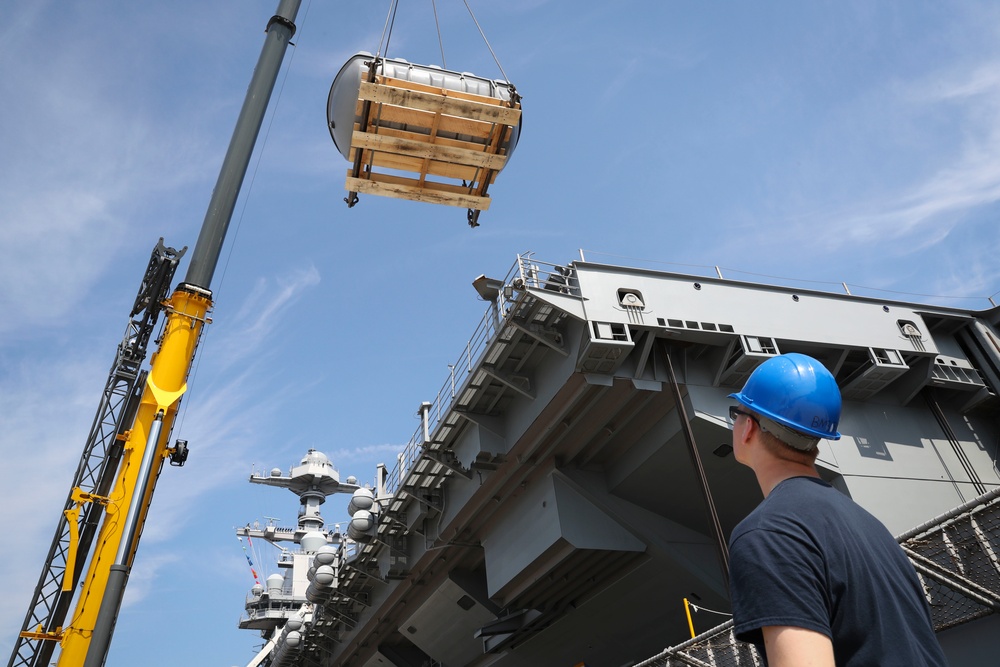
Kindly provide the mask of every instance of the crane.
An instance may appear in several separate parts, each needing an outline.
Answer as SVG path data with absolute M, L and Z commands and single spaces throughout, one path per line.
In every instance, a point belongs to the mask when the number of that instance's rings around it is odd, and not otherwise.
M 189 455 L 186 441 L 180 440 L 169 446 L 172 428 L 204 327 L 209 323 L 213 303 L 210 285 L 233 212 L 283 58 L 295 27 L 300 0 L 279 0 L 278 8 L 267 24 L 265 40 L 214 189 L 184 280 L 167 296 L 176 268 L 186 251 L 164 246 L 162 237 L 154 247 L 115 357 L 64 508 L 20 632 L 7 667 L 41 667 L 49 665 L 58 646 L 57 667 L 103 667 L 143 528 L 164 460 L 181 467 Z M 147 371 L 143 367 L 149 343 L 162 314 L 165 320 Z

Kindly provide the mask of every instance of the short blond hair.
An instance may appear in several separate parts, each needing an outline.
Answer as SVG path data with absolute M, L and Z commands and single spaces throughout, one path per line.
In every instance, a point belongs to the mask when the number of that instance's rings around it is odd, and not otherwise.
M 786 443 L 769 431 L 762 429 L 758 429 L 761 440 L 767 450 L 773 455 L 781 459 L 794 461 L 811 463 L 815 461 L 819 452 L 818 445 L 806 450 L 796 448 Z

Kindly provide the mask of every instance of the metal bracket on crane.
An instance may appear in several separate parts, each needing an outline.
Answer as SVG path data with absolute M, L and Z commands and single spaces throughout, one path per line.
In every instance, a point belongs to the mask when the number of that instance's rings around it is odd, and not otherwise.
M 82 491 L 79 487 L 74 487 L 71 492 L 71 499 L 74 503 L 73 507 L 64 511 L 69 532 L 69 542 L 63 579 L 61 590 L 67 592 L 72 590 L 75 571 L 76 558 L 80 540 L 79 529 L 79 519 L 80 511 L 84 503 L 92 502 L 106 506 L 109 502 L 109 498 Z M 40 637 L 29 637 L 22 633 L 22 637 L 32 638 L 36 639 Z
M 35 631 L 23 631 L 19 633 L 19 637 L 27 639 L 46 641 L 62 641 L 63 635 L 62 627 L 53 632 L 46 632 L 42 630 L 42 626 L 40 623 Z

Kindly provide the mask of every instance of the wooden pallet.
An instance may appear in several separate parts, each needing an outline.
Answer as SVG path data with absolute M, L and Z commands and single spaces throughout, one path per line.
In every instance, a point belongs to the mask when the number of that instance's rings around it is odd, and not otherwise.
M 506 164 L 507 143 L 519 121 L 521 112 L 516 96 L 513 104 L 499 99 L 455 91 L 378 75 L 375 82 L 361 81 L 358 101 L 350 154 L 354 166 L 348 171 L 345 187 L 351 193 L 347 201 L 352 206 L 358 192 L 468 208 L 470 225 L 481 210 L 488 210 L 490 201 L 486 190 Z

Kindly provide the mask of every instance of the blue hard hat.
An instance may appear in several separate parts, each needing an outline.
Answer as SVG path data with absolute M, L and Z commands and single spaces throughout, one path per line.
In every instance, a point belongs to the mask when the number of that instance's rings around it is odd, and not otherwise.
M 836 440 L 842 437 L 837 430 L 841 413 L 841 395 L 835 378 L 820 362 L 804 354 L 789 353 L 770 358 L 755 369 L 740 392 L 728 395 L 748 408 L 794 431 L 814 437 Z

